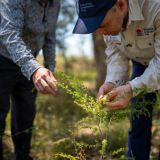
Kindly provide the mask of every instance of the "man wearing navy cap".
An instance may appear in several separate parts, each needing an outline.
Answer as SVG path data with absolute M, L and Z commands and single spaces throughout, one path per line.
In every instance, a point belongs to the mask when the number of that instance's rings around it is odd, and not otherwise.
M 106 52 L 107 58 L 107 74 L 105 82 L 99 89 L 98 98 L 100 98 L 109 93 L 110 97 L 110 101 L 105 104 L 113 109 L 120 109 L 125 107 L 131 100 L 131 109 L 146 107 L 151 115 L 153 106 L 156 100 L 156 96 L 155 91 L 160 89 L 160 2 L 156 0 L 91 0 L 78 0 L 77 5 L 78 14 L 79 18 L 72 33 L 83 34 L 87 34 L 95 32 L 104 36 L 107 46 Z M 128 156 L 133 157 L 137 160 L 149 160 L 151 134 L 152 116 L 145 116 L 141 115 L 139 118 L 132 112 L 131 121 L 131 128 L 129 132 L 128 147 L 129 147 Z M 147 103 L 142 106 L 136 106 L 136 104 L 142 100 L 140 96 L 143 91 L 148 92 L 143 97 Z M 132 60 L 132 73 L 131 80 L 129 80 L 129 61 Z

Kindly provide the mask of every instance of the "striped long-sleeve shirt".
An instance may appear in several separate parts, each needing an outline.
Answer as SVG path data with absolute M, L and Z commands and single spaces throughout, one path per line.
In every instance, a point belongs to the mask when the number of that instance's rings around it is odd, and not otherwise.
M 60 6 L 60 0 L 50 0 L 47 6 L 44 5 L 43 0 L 1 0 L 0 3 L 0 55 L 10 59 L 20 67 L 23 74 L 29 79 L 30 79 L 35 70 L 36 70 L 42 66 L 37 62 L 35 58 L 41 49 L 43 50 L 44 60 L 45 67 L 53 71 L 55 64 L 55 45 L 56 41 L 55 38 L 56 24 Z

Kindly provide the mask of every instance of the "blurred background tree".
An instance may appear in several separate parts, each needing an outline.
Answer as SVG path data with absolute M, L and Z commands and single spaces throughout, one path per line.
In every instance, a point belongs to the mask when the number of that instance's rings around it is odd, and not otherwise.
M 74 1 L 72 0 L 69 1 L 65 0 L 61 0 L 61 8 L 58 22 L 57 27 L 57 45 L 59 49 L 60 53 L 64 59 L 64 64 L 66 71 L 67 69 L 70 65 L 67 60 L 66 53 L 66 49 L 67 47 L 65 39 L 69 36 L 70 36 L 69 33 L 70 33 L 71 25 L 74 23 L 75 19 L 75 8 L 73 7 L 74 5 Z
M 105 62 L 106 57 L 105 52 L 106 44 L 104 42 L 103 37 L 98 35 L 95 33 L 93 33 L 92 36 L 94 47 L 94 57 L 96 64 L 97 77 L 96 80 L 96 87 L 95 85 L 96 90 L 96 92 L 99 88 L 104 82 L 106 74 L 106 60 Z
M 65 69 L 67 70 L 68 67 L 70 67 L 70 65 L 67 60 L 66 51 L 67 47 L 66 40 L 67 37 L 71 36 L 71 30 L 73 30 L 73 27 L 76 22 L 77 19 L 75 7 L 75 1 L 73 0 L 68 1 L 66 0 L 62 0 L 61 7 L 61 12 L 59 18 L 59 20 L 57 26 L 57 41 L 58 47 L 65 61 Z M 95 67 L 97 74 L 96 82 L 95 87 L 96 92 L 102 83 L 103 85 L 103 83 L 105 79 L 106 70 L 105 59 L 105 50 L 106 46 L 103 40 L 103 36 L 99 36 L 94 33 L 94 34 L 91 35 L 91 37 L 93 45 L 93 55 L 95 63 Z M 78 36 L 80 37 L 79 51 L 82 56 L 84 59 L 85 61 L 84 51 L 85 53 L 85 47 L 83 50 L 84 43 L 86 43 L 85 38 L 84 40 L 83 35 Z

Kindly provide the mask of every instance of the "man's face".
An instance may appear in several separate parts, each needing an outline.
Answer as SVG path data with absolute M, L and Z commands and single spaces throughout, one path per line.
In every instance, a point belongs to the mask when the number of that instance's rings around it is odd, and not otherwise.
M 126 6 L 121 6 L 122 5 L 126 5 L 124 4 L 120 4 L 120 7 L 118 3 L 118 5 L 116 4 L 115 6 L 108 11 L 103 21 L 100 26 L 96 31 L 96 33 L 100 34 L 101 35 L 116 35 L 120 32 L 121 32 L 125 22 L 127 14 L 128 14 L 128 7 Z M 125 4 L 125 1 L 124 2 Z

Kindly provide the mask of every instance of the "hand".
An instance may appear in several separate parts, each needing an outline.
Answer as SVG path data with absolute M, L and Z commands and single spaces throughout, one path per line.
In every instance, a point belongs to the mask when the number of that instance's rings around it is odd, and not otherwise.
M 97 95 L 97 99 L 99 99 L 103 98 L 104 95 L 109 93 L 115 86 L 113 83 L 109 82 L 105 83 L 100 87 Z
M 111 108 L 112 110 L 121 109 L 127 106 L 127 105 L 130 101 L 130 100 L 132 97 L 132 89 L 130 85 L 131 84 L 128 84 L 121 86 L 114 89 L 110 92 L 108 94 L 109 101 L 107 102 L 106 103 L 107 109 L 106 107 L 107 111 L 109 107 L 109 109 Z
M 57 90 L 56 84 L 57 80 L 54 77 L 52 73 L 52 72 L 45 68 L 40 68 L 34 72 L 32 77 L 34 84 L 36 88 L 39 92 L 44 94 L 49 93 L 53 95 L 55 95 L 55 94 Z

